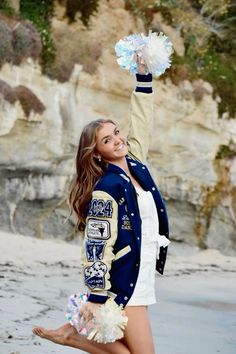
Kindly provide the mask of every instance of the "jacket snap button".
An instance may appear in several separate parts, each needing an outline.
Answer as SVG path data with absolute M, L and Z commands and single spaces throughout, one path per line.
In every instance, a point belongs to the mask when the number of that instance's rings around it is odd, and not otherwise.
M 138 265 L 140 264 L 136 264 L 136 267 L 140 266 Z
M 144 165 L 142 168 L 143 169 L 145 169 Z
M 125 295 L 124 300 L 128 300 L 128 296 L 127 298 Z
M 140 240 L 139 236 L 138 238 L 137 236 L 137 240 Z
M 134 216 L 134 213 L 131 213 L 131 216 Z
M 161 212 L 165 211 L 163 210 L 165 209 L 160 209 Z
M 133 287 L 135 285 L 132 283 L 131 282 L 130 287 Z
M 125 190 L 126 193 L 127 191 L 127 189 L 123 189 Z
M 152 187 L 153 192 L 156 188 L 154 187 Z

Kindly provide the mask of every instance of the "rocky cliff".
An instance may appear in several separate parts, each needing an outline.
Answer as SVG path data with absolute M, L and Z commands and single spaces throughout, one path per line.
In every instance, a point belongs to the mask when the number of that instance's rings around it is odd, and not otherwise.
M 134 18 L 125 10 L 123 1 L 104 1 L 100 2 L 97 14 L 92 17 L 89 30 L 85 30 L 81 22 L 69 24 L 63 19 L 62 10 L 59 4 L 52 24 L 54 37 L 58 39 L 58 61 L 61 63 L 72 56 L 80 55 L 82 65 L 75 65 L 68 81 L 60 82 L 43 75 L 37 61 L 30 59 L 24 60 L 21 65 L 3 64 L 0 73 L 0 224 L 2 229 L 40 237 L 57 237 L 68 239 L 73 237 L 73 219 L 64 223 L 69 213 L 66 204 L 69 183 L 73 175 L 76 147 L 82 127 L 90 120 L 100 117 L 111 118 L 117 121 L 123 129 L 127 128 L 130 95 L 135 84 L 134 78 L 119 69 L 114 54 L 114 43 L 129 33 L 143 30 L 142 22 Z M 150 133 L 150 143 L 149 162 L 155 179 L 165 198 L 170 217 L 171 238 L 180 242 L 186 242 L 202 248 L 210 247 L 219 249 L 228 254 L 235 254 L 236 248 L 236 159 L 234 154 L 236 145 L 236 120 L 227 118 L 227 113 L 219 117 L 218 106 L 219 98 L 213 99 L 213 90 L 210 84 L 201 80 L 190 82 L 185 80 L 176 85 L 169 79 L 154 81 L 155 99 L 155 113 L 154 128 Z M 179 55 L 184 55 L 184 47 L 178 32 L 158 20 L 158 25 L 170 36 Z M 91 54 L 86 61 L 86 52 Z

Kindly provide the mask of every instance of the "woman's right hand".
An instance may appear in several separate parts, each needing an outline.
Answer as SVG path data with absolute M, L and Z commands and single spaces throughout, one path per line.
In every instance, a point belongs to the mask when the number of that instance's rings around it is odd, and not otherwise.
M 139 74 L 143 75 L 147 74 L 148 71 L 147 66 L 144 60 L 145 59 L 140 58 L 137 54 L 138 73 Z

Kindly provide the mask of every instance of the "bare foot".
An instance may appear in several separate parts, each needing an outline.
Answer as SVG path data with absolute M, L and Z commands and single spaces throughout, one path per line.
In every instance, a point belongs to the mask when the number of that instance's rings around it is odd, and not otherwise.
M 58 344 L 62 345 L 66 345 L 67 340 L 71 334 L 77 333 L 74 327 L 68 323 L 55 330 L 49 330 L 45 328 L 41 327 L 35 327 L 32 331 L 35 335 L 40 336 L 40 337 L 51 341 Z

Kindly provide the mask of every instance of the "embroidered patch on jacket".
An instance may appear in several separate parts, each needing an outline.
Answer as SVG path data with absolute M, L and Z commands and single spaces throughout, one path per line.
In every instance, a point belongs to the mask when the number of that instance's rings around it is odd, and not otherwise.
M 119 200 L 118 204 L 121 206 L 125 201 L 124 197 L 123 197 Z
M 130 220 L 128 216 L 129 215 L 124 215 L 123 214 L 122 219 L 121 229 L 130 230 L 132 230 L 132 228 Z
M 97 261 L 91 266 L 89 266 L 84 269 L 84 273 L 85 283 L 90 289 L 98 288 L 103 289 L 105 288 L 105 275 L 107 271 L 107 267 L 103 262 L 99 261 Z
M 101 240 L 93 240 L 89 239 L 87 240 L 86 241 L 86 253 L 87 259 L 89 262 L 100 261 L 103 259 L 103 256 L 106 242 Z
M 101 199 L 92 199 L 88 213 L 89 216 L 104 217 L 111 218 L 112 216 L 113 211 L 112 204 L 112 200 L 109 200 L 105 201 Z
M 110 232 L 110 222 L 106 220 L 97 219 L 89 218 L 87 222 L 87 237 L 89 238 L 105 240 L 109 239 L 111 235 Z

